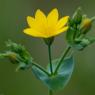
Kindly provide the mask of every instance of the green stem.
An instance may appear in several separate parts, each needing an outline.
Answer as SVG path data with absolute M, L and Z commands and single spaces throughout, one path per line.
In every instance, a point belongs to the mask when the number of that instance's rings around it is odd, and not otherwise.
M 51 75 L 43 68 L 39 65 L 37 63 L 33 62 L 32 65 L 36 66 L 38 68 L 48 75 L 49 76 Z
M 48 50 L 49 60 L 50 66 L 51 76 L 53 73 L 52 63 L 51 54 L 51 45 L 48 45 Z M 52 90 L 49 90 L 49 95 L 53 95 L 53 94 Z
M 61 58 L 60 59 L 58 64 L 55 70 L 54 74 L 56 74 L 59 68 L 62 63 L 62 61 L 63 61 L 65 57 L 68 53 L 71 48 L 72 47 L 68 46 L 64 53 L 63 53 Z
M 51 45 L 48 45 L 48 49 L 49 59 L 50 66 L 51 76 L 53 73 L 52 63 L 51 56 Z
M 53 91 L 51 90 L 49 90 L 49 95 L 53 95 Z

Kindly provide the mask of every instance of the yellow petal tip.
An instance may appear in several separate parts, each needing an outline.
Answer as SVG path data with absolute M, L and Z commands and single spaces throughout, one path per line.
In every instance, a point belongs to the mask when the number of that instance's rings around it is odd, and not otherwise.
M 56 8 L 52 9 L 55 11 L 58 11 L 58 9 Z

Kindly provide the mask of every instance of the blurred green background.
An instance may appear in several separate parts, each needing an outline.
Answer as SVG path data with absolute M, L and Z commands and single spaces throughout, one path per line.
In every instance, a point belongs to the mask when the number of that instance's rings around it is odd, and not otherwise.
M 38 63 L 45 67 L 46 66 L 48 62 L 47 55 L 47 49 L 42 39 L 33 38 L 29 36 L 26 35 L 22 32 L 25 27 L 27 27 L 26 18 L 26 16 L 30 15 L 34 15 L 35 12 L 38 8 L 42 10 L 47 14 L 51 9 L 57 7 L 61 15 L 69 15 L 71 16 L 77 7 L 81 6 L 84 12 L 90 17 L 95 15 L 95 0 L 0 0 L 0 52 L 4 51 L 6 49 L 5 45 L 5 41 L 7 41 L 9 39 L 18 43 L 20 43 L 26 46 L 26 47 Z M 34 77 L 30 70 L 26 71 L 15 72 L 15 70 L 16 66 L 10 63 L 8 60 L 2 60 L 4 59 L 0 60 L 0 95 L 47 95 L 47 88 L 38 80 Z M 95 44 L 93 44 L 85 49 L 84 51 L 80 52 L 76 52 L 75 57 L 76 64 L 75 67 L 72 77 L 69 83 L 65 88 L 65 89 L 55 93 L 55 95 L 95 95 L 95 48 Z M 60 56 L 61 52 L 65 49 L 66 45 L 65 36 L 64 38 L 65 33 L 63 33 L 63 34 L 57 37 L 56 38 L 54 44 L 52 48 L 53 49 L 52 54 L 53 52 L 53 58 Z M 95 35 L 94 31 L 95 27 L 95 25 L 93 25 L 92 32 L 88 35 Z

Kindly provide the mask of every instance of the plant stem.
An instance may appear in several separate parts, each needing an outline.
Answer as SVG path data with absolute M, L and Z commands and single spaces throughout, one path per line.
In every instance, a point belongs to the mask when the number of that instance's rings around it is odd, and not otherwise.
M 48 75 L 49 76 L 51 75 L 43 68 L 39 65 L 37 63 L 33 62 L 32 65 L 36 66 L 38 68 Z
M 52 63 L 51 54 L 51 45 L 48 45 L 48 50 L 49 60 L 50 66 L 51 76 L 53 73 Z M 53 95 L 53 94 L 52 90 L 49 90 L 49 95 Z
M 62 61 L 63 61 L 65 57 L 68 53 L 71 48 L 72 47 L 68 46 L 65 51 L 62 55 L 62 57 L 61 57 L 57 66 L 55 70 L 54 74 L 56 74 L 59 68 L 62 63 Z
M 48 45 L 48 50 L 49 60 L 50 66 L 51 76 L 53 73 L 52 63 L 51 56 L 51 45 Z
M 53 91 L 51 90 L 49 90 L 49 95 L 53 95 Z

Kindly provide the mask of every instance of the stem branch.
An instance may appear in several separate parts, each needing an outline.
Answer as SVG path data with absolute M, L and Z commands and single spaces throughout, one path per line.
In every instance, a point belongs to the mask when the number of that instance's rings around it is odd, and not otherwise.
M 43 68 L 39 65 L 37 63 L 33 62 L 32 65 L 36 66 L 38 68 L 48 75 L 49 76 L 51 75 Z
M 65 57 L 68 53 L 71 48 L 72 47 L 68 46 L 64 53 L 63 53 L 61 58 L 60 59 L 58 64 L 55 70 L 54 74 L 56 74 L 59 68 L 62 63 L 62 61 L 63 61 Z

